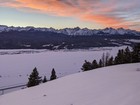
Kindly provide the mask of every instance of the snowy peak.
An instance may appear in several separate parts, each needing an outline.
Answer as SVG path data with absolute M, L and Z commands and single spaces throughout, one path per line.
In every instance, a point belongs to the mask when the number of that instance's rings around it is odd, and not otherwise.
M 6 30 L 8 27 L 4 25 L 0 25 L 0 32 L 5 31 L 6 31 Z
M 140 35 L 140 32 L 133 30 L 126 29 L 120 28 L 116 29 L 112 28 L 98 29 L 99 30 L 93 29 L 84 28 L 82 29 L 78 27 L 72 28 L 67 28 L 56 30 L 58 29 L 50 28 L 36 28 L 31 26 L 23 27 L 15 27 L 11 26 L 9 27 L 5 25 L 0 25 L 0 32 L 3 32 L 16 31 L 20 32 L 25 31 L 35 31 L 46 32 L 61 33 L 67 35 Z
M 101 31 L 104 33 L 113 35 L 111 34 L 117 34 L 117 30 L 112 28 L 106 28 Z

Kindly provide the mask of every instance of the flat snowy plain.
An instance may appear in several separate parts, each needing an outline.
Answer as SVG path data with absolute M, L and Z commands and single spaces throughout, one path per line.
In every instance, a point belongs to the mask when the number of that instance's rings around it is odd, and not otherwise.
M 40 76 L 47 76 L 48 80 L 50 78 L 50 74 L 53 67 L 54 68 L 56 72 L 58 77 L 62 77 L 71 74 L 76 73 L 81 71 L 82 64 L 84 63 L 84 60 L 91 61 L 92 63 L 93 59 L 96 59 L 98 61 L 102 56 L 103 53 L 107 53 L 107 52 L 111 55 L 115 56 L 117 53 L 119 48 L 120 49 L 126 48 L 126 46 L 121 46 L 123 47 L 113 47 L 99 48 L 95 48 L 88 50 L 66 50 L 56 51 L 38 50 L 34 50 L 30 49 L 26 50 L 0 50 L 0 88 L 2 88 L 16 85 L 21 84 L 23 84 L 27 83 L 29 75 L 32 71 L 34 67 L 38 67 L 37 68 L 40 74 Z
M 135 63 L 133 64 L 127 64 L 112 66 L 105 67 L 86 72 L 78 73 L 63 77 L 40 85 L 11 93 L 1 96 L 0 97 L 0 105 L 140 105 L 140 73 L 139 69 L 140 67 L 140 63 Z

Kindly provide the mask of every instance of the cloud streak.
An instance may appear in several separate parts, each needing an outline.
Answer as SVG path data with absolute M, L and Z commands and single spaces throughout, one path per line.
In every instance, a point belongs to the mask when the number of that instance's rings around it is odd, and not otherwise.
M 140 26 L 136 23 L 139 23 L 140 21 L 140 8 L 139 10 L 140 5 L 139 0 L 133 0 L 133 2 L 130 0 L 125 0 L 125 2 L 122 0 L 0 0 L 0 6 L 5 6 L 14 8 L 22 10 L 25 10 L 26 7 L 26 11 L 28 10 L 32 10 L 35 12 L 45 13 L 50 15 L 66 17 L 72 17 L 77 18 L 81 20 L 95 22 L 103 26 L 110 27 L 119 28 L 117 27 L 133 28 L 139 30 Z M 132 16 L 131 20 L 128 19 Z M 136 20 L 135 21 L 135 22 L 132 21 Z

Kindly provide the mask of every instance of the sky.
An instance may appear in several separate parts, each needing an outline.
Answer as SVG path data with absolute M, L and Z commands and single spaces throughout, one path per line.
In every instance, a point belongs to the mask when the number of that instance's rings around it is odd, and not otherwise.
M 26 27 L 24 26 L 45 27 L 52 27 L 58 29 L 66 28 L 67 27 L 71 28 L 76 27 L 93 29 L 100 29 L 108 27 L 119 28 L 126 28 L 140 31 L 140 1 L 138 0 L 0 0 L 0 24 L 2 25 L 15 26 L 21 26 Z

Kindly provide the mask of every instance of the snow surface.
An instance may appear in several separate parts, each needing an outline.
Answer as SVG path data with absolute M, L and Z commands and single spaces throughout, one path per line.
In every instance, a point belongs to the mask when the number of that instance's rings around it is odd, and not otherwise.
M 47 83 L 41 84 L 41 85 L 30 88 L 25 89 L 1 96 L 0 97 L 0 105 L 140 105 L 140 98 L 139 100 L 140 94 L 140 70 L 139 72 L 140 67 L 140 63 L 135 63 L 133 64 L 128 64 L 112 66 L 101 68 L 94 70 L 86 72 L 80 73 L 75 74 L 63 77 L 56 80 L 51 81 Z
M 24 50 L 0 50 L 0 59 L 0 89 L 4 87 L 14 86 L 20 84 L 26 84 L 28 80 L 29 75 L 32 71 L 34 67 L 38 67 L 37 68 L 41 77 L 46 76 L 48 80 L 49 79 L 52 68 L 54 68 L 56 72 L 58 77 L 62 77 L 67 75 L 79 72 L 81 72 L 81 69 L 84 62 L 84 60 L 86 60 L 92 62 L 94 58 L 95 59 L 98 61 L 102 56 L 103 53 L 107 53 L 107 51 L 111 55 L 115 56 L 118 51 L 118 49 L 126 48 L 126 46 L 121 46 L 123 47 L 113 47 L 99 48 L 95 48 L 87 50 L 74 50 L 70 51 L 68 50 L 56 51 L 36 50 L 30 50 L 32 49 Z

